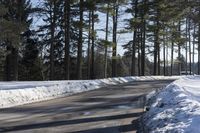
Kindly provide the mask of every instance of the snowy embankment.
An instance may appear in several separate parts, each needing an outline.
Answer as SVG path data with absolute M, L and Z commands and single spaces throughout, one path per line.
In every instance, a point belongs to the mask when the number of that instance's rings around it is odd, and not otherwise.
M 172 83 L 162 90 L 155 96 L 148 99 L 152 102 L 149 111 L 145 114 L 143 118 L 144 126 L 146 132 L 158 133 L 162 132 L 162 133 L 166 132 L 171 133 L 200 133 L 200 80 L 200 76 L 195 76 L 191 77 L 186 77 L 178 80 Z
M 23 82 L 0 82 L 0 108 L 12 107 L 13 106 L 25 104 L 29 103 L 42 101 L 51 99 L 70 95 L 78 93 L 96 89 L 107 86 L 108 85 L 114 85 L 133 81 L 148 80 L 153 80 L 172 79 L 176 79 L 180 77 L 173 77 L 153 76 L 145 76 L 143 77 L 125 77 L 113 78 L 94 80 L 89 80 L 69 81 L 43 81 Z

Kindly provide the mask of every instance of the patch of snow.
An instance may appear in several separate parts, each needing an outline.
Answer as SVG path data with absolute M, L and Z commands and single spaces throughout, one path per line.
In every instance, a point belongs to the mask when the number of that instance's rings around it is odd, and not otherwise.
M 90 80 L 62 81 L 42 81 L 22 82 L 0 82 L 0 108 L 12 107 L 13 106 L 25 104 L 29 103 L 42 101 L 51 99 L 70 95 L 87 91 L 96 89 L 107 86 L 108 85 L 116 85 L 121 83 L 132 82 L 130 81 L 149 80 L 157 80 L 170 79 L 174 79 L 181 78 L 178 76 L 174 77 L 174 76 L 169 77 L 159 76 L 144 76 L 142 77 L 122 77 L 103 79 L 94 80 Z
M 153 133 L 161 133 L 165 132 L 176 133 L 199 133 L 200 131 L 199 124 L 200 126 L 200 76 L 190 76 L 188 77 L 184 77 L 174 82 L 169 85 L 164 89 L 157 93 L 157 94 L 151 104 L 150 107 L 149 111 L 147 111 L 143 118 L 144 126 L 146 131 Z

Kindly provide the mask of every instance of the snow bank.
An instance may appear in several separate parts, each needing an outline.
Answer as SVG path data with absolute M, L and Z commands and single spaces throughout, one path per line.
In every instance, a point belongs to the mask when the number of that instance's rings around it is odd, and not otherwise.
M 169 85 L 164 89 L 160 91 L 154 99 L 150 107 L 150 110 L 144 115 L 143 120 L 144 125 L 145 129 L 146 132 L 157 133 L 163 132 L 176 133 L 200 133 L 200 127 L 199 129 L 200 121 L 200 76 L 192 76 L 190 77 L 185 77 L 178 80 L 174 82 Z
M 151 80 L 172 79 L 176 79 L 180 77 L 171 77 L 155 76 L 153 77 L 149 76 L 145 76 L 143 77 L 125 77 L 113 78 L 94 80 L 89 80 L 69 81 L 43 81 L 23 82 L 0 82 L 0 108 L 4 108 L 19 105 L 46 100 L 49 100 L 55 98 L 71 95 L 73 94 L 82 92 L 96 89 L 109 85 L 115 85 L 120 83 L 124 83 L 139 80 Z

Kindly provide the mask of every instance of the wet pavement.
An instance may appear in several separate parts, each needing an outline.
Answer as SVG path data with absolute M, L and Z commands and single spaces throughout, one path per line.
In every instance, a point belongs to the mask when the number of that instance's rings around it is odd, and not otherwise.
M 0 109 L 0 132 L 12 132 L 14 133 L 19 132 L 25 133 L 29 132 L 36 133 L 52 133 L 56 132 L 61 133 L 112 133 L 132 133 L 137 132 L 139 124 L 138 118 L 142 115 L 143 111 L 144 101 L 144 96 L 148 93 L 155 89 L 160 88 L 168 84 L 173 81 L 167 80 L 161 80 L 157 81 L 142 81 L 134 82 L 118 85 L 105 87 L 100 89 L 82 93 L 71 96 L 61 98 L 43 102 L 26 105 L 4 109 Z

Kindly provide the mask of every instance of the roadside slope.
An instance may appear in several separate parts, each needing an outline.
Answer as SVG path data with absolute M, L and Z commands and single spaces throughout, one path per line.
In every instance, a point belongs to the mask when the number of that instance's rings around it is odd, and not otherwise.
M 121 77 L 104 79 L 90 80 L 67 81 L 43 81 L 23 82 L 0 82 L 0 108 L 12 107 L 13 106 L 19 105 L 36 102 L 53 99 L 56 98 L 70 95 L 87 91 L 96 89 L 110 85 L 114 85 L 134 81 L 153 80 L 174 79 L 181 78 L 179 77 L 174 77 L 154 76 L 145 76 L 143 77 Z
M 200 77 L 198 76 L 195 76 L 191 77 L 186 77 L 178 80 L 172 83 L 162 90 L 158 94 L 151 105 L 150 110 L 145 114 L 144 119 L 144 120 L 146 131 L 154 133 L 165 132 L 169 132 L 171 133 L 176 132 L 180 133 L 187 132 L 193 132 L 195 133 L 200 132 L 199 124 L 200 122 Z

